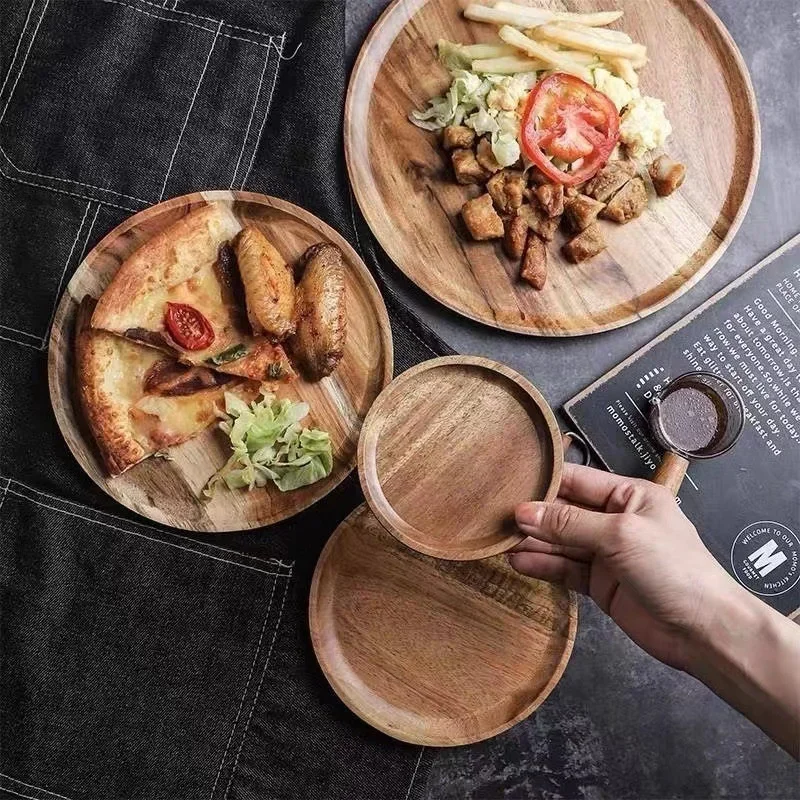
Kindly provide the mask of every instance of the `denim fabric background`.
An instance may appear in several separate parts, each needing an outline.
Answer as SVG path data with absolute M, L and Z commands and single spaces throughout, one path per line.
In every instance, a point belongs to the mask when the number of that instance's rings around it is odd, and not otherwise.
M 310 209 L 355 243 L 380 280 L 382 258 L 353 208 L 343 161 L 340 129 L 346 77 L 342 3 L 325 0 L 0 0 L 0 379 L 0 797 L 51 800 L 298 798 L 410 800 L 423 790 L 428 759 L 420 748 L 401 745 L 369 729 L 338 702 L 315 664 L 306 619 L 308 587 L 317 555 L 335 525 L 362 500 L 353 475 L 323 501 L 287 524 L 248 534 L 191 537 L 141 522 L 98 491 L 73 461 L 54 422 L 46 383 L 46 351 L 55 305 L 69 277 L 93 245 L 125 217 L 165 198 L 200 189 L 233 187 L 277 195 Z M 398 371 L 448 349 L 389 296 Z

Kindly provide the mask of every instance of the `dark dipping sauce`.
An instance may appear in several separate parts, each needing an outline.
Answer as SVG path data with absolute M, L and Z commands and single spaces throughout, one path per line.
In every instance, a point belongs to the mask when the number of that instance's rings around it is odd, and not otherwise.
M 659 420 L 662 431 L 668 442 L 677 449 L 685 453 L 695 453 L 709 447 L 718 440 L 725 428 L 725 413 L 716 400 L 701 388 L 681 387 L 669 393 L 660 401 L 659 412 Z

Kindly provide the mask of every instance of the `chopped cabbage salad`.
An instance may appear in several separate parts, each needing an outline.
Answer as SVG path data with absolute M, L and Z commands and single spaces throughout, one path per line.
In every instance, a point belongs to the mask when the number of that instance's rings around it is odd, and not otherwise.
M 333 461 L 331 441 L 328 432 L 302 427 L 300 423 L 309 413 L 308 403 L 280 400 L 273 395 L 262 391 L 260 397 L 249 405 L 231 393 L 225 393 L 225 414 L 219 426 L 229 437 L 233 452 L 228 461 L 209 481 L 204 491 L 206 498 L 212 497 L 217 487 L 223 483 L 230 489 L 262 487 L 271 481 L 283 492 L 312 484 L 328 476 L 332 472 Z

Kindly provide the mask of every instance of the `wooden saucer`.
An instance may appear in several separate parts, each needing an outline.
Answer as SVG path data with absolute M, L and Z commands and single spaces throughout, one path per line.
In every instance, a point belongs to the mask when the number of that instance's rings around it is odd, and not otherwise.
M 514 505 L 529 500 L 553 500 L 557 493 L 563 465 L 563 454 L 557 422 L 548 404 L 531 383 L 506 366 L 481 357 L 457 356 L 434 359 L 404 372 L 381 393 L 365 419 L 358 447 L 359 476 L 368 504 L 383 525 L 409 547 L 438 558 L 464 560 L 485 558 L 509 549 L 523 539 L 513 522 Z
M 357 715 L 378 730 L 403 741 L 432 746 L 465 745 L 497 735 L 528 716 L 542 703 L 561 677 L 572 650 L 577 626 L 577 602 L 567 589 L 518 575 L 502 556 L 478 562 L 455 562 L 429 558 L 406 547 L 389 534 L 363 504 L 338 527 L 320 556 L 312 582 L 309 613 L 312 642 L 322 670 L 339 698 Z

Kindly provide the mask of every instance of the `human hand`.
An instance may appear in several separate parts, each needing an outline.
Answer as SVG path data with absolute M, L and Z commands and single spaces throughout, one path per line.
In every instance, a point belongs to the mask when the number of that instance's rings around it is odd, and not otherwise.
M 632 479 L 573 464 L 565 464 L 558 502 L 551 504 L 534 502 L 518 505 L 515 516 L 521 532 L 531 536 L 508 556 L 512 567 L 526 575 L 558 583 L 590 596 L 630 638 L 650 654 L 669 665 L 686 670 L 691 667 L 692 642 L 703 637 L 712 623 L 717 598 L 739 588 L 704 546 L 691 522 L 685 517 L 669 491 L 648 481 Z

